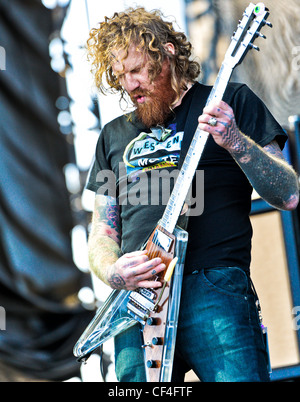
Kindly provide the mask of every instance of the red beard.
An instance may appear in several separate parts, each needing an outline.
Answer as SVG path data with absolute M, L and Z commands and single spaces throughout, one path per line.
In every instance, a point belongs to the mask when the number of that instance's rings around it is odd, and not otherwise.
M 136 113 L 138 118 L 145 126 L 149 128 L 158 125 L 162 125 L 166 120 L 171 113 L 172 113 L 171 106 L 174 101 L 176 96 L 175 92 L 171 86 L 170 74 L 167 75 L 155 81 L 155 89 L 152 91 L 145 91 L 141 89 L 138 89 L 130 94 L 131 98 L 133 102 L 136 107 Z M 138 95 L 143 96 L 147 96 L 146 102 L 142 104 L 139 104 L 134 97 Z

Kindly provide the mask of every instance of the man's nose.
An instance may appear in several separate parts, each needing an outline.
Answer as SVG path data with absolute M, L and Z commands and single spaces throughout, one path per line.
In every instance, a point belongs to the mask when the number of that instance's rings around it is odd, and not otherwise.
M 139 80 L 135 77 L 134 78 L 133 74 L 128 73 L 127 75 L 126 73 L 125 80 L 126 90 L 129 92 L 131 92 L 139 88 L 140 84 Z

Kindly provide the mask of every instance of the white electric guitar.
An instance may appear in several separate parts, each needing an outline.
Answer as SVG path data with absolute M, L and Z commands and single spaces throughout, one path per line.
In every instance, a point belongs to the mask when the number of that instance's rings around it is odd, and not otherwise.
M 146 377 L 148 382 L 167 382 L 171 380 L 177 328 L 184 263 L 188 238 L 187 232 L 176 226 L 209 134 L 201 130 L 198 126 L 178 176 L 163 216 L 149 238 L 144 248 L 148 251 L 148 258 L 161 257 L 167 268 L 160 279 L 163 283 L 162 289 L 153 289 L 139 288 L 134 291 L 118 290 L 113 290 L 103 306 L 96 312 L 95 316 L 74 347 L 74 355 L 80 360 L 86 360 L 92 352 L 110 338 L 115 336 L 133 325 L 140 323 L 143 329 Z M 214 100 L 221 100 L 234 69 L 237 65 L 241 63 L 248 50 L 252 48 L 259 50 L 253 43 L 257 36 L 264 37 L 259 31 L 265 24 L 272 26 L 267 20 L 269 13 L 263 3 L 254 4 L 250 3 L 243 15 L 232 38 L 215 83 L 206 104 Z

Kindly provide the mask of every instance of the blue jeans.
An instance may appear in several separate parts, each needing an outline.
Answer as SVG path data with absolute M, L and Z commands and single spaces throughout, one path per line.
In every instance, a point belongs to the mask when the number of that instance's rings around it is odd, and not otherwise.
M 182 381 L 186 372 L 192 368 L 201 381 L 208 382 L 249 382 L 270 381 L 267 366 L 267 359 L 254 296 L 248 275 L 241 269 L 237 267 L 206 268 L 184 277 L 173 370 L 173 382 Z M 145 372 L 143 358 L 141 331 L 137 325 L 115 338 L 116 372 L 119 381 L 145 381 Z

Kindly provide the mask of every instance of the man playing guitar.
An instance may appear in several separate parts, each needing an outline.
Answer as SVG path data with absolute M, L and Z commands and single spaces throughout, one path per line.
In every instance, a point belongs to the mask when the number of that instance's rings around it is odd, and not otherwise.
M 249 273 L 252 231 L 249 218 L 252 188 L 267 202 L 277 209 L 292 210 L 298 206 L 299 192 L 296 174 L 285 160 L 281 151 L 288 137 L 263 103 L 247 86 L 240 84 L 229 84 L 222 99 L 204 106 L 211 88 L 196 82 L 201 66 L 190 60 L 191 46 L 183 33 L 175 31 L 171 23 L 165 21 L 158 11 L 148 12 L 141 7 L 114 14 L 89 33 L 88 50 L 94 71 L 96 84 L 102 92 L 106 92 L 104 81 L 112 89 L 119 92 L 123 100 L 129 97 L 136 109 L 112 121 L 103 128 L 97 146 L 94 164 L 87 187 L 96 192 L 95 205 L 89 242 L 89 257 L 92 271 L 113 289 L 133 290 L 139 287 L 157 289 L 163 285 L 159 275 L 167 266 L 160 257 L 150 258 L 147 250 L 140 250 L 141 246 L 163 214 L 165 204 L 150 202 L 153 198 L 151 174 L 165 169 L 169 173 L 176 170 L 198 124 L 201 130 L 210 134 L 197 170 L 204 170 L 204 208 L 201 214 L 189 217 L 187 229 L 189 235 L 181 297 L 181 303 L 173 370 L 173 381 L 182 381 L 186 371 L 192 369 L 202 381 L 268 381 L 267 359 L 257 312 L 256 299 Z M 118 381 L 146 381 L 140 328 L 136 325 L 115 337 L 116 370 Z M 100 172 L 112 171 L 116 181 L 111 191 L 106 192 Z M 126 180 L 127 195 L 122 194 L 121 183 Z

